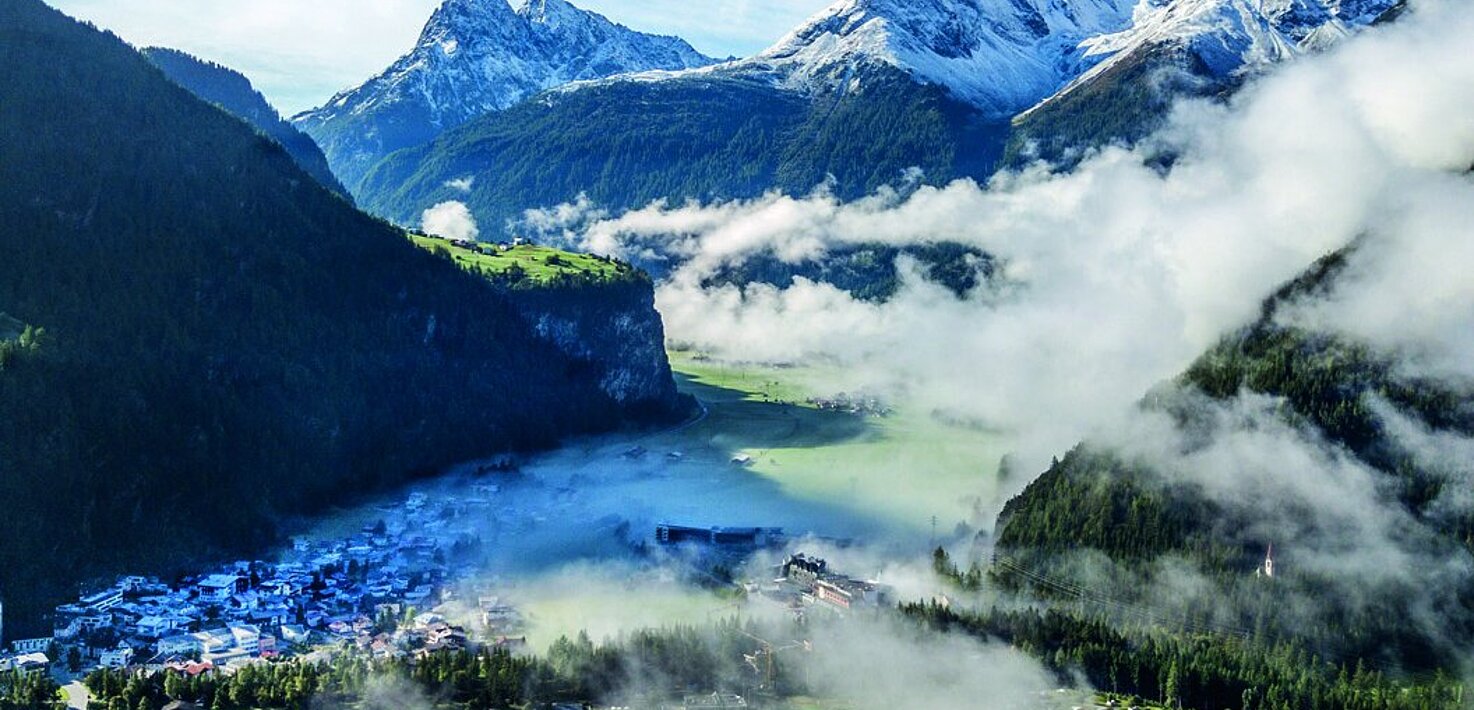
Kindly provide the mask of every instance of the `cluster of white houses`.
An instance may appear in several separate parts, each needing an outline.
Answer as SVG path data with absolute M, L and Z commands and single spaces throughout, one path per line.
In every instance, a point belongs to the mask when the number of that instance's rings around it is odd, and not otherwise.
M 424 494 L 415 493 L 401 506 L 385 509 L 388 519 L 369 524 L 347 538 L 319 541 L 298 538 L 279 562 L 241 561 L 205 574 L 166 583 L 156 578 L 124 577 L 109 587 L 56 608 L 51 637 L 11 641 L 8 655 L 0 656 L 0 670 L 11 667 L 35 668 L 62 661 L 83 670 L 94 667 L 167 666 L 198 673 L 335 645 L 353 645 L 377 655 L 402 655 L 467 645 L 466 630 L 433 613 L 414 615 L 413 610 L 429 610 L 453 597 L 451 564 L 481 544 L 472 526 L 456 524 L 478 503 L 449 499 L 432 503 Z M 482 601 L 482 617 L 497 622 L 486 628 L 501 635 L 516 632 L 517 613 L 499 602 Z

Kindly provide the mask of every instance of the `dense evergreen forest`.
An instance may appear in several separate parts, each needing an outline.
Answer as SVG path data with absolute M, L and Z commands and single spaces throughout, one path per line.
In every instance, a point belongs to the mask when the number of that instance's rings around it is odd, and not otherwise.
M 1347 666 L 1330 663 L 1293 644 L 1205 634 L 1170 633 L 1159 629 L 1125 629 L 1108 618 L 1060 611 L 1012 610 L 959 611 L 936 603 L 904 605 L 901 612 L 940 632 L 961 632 L 1006 643 L 1037 658 L 1066 680 L 1080 674 L 1091 687 L 1113 694 L 1171 707 L 1205 710 L 1228 708 L 1247 710 L 1454 710 L 1465 707 L 1461 682 L 1438 673 L 1415 681 L 1398 680 L 1360 664 Z
M 917 85 L 903 73 L 889 70 L 869 78 L 860 90 L 840 95 L 807 97 L 752 80 L 725 78 L 660 82 L 618 81 L 574 91 L 554 90 L 505 111 L 488 114 L 423 145 L 390 155 L 352 189 L 366 209 L 402 223 L 415 223 L 424 209 L 444 200 L 464 200 L 486 233 L 502 230 L 525 210 L 573 202 L 583 193 L 601 207 L 617 211 L 644 206 L 652 201 L 723 200 L 754 197 L 773 189 L 804 195 L 833 177 L 832 187 L 841 198 L 852 199 L 898 181 L 906 169 L 920 167 L 930 184 L 992 173 L 1005 128 L 989 124 L 937 87 Z M 468 176 L 478 177 L 468 194 L 446 184 Z
M 966 245 L 942 242 L 938 243 L 900 247 L 878 244 L 860 244 L 849 247 L 832 249 L 821 258 L 796 264 L 784 261 L 770 252 L 750 256 L 741 263 L 724 265 L 703 283 L 704 287 L 761 283 L 787 288 L 796 277 L 831 285 L 859 299 L 874 302 L 887 302 L 901 290 L 902 282 L 897 260 L 905 257 L 915 262 L 926 278 L 944 287 L 961 299 L 995 272 L 992 258 L 980 250 Z
M 301 172 L 281 146 L 178 86 L 119 39 L 73 21 L 35 0 L 11 0 L 0 5 L 0 310 L 27 327 L 6 346 L 0 388 L 0 589 L 5 598 L 7 636 L 45 634 L 44 612 L 95 575 L 167 571 L 191 558 L 244 553 L 278 538 L 278 515 L 308 513 L 348 496 L 491 452 L 549 446 L 565 435 L 604 430 L 638 418 L 666 420 L 684 413 L 670 382 L 648 401 L 619 401 L 601 387 L 599 367 L 537 336 L 504 292 L 405 240 L 402 232 L 355 210 Z
M 206 708 L 284 710 L 325 706 L 352 707 L 366 701 L 413 698 L 440 708 L 520 708 L 559 702 L 654 707 L 684 694 L 739 693 L 751 699 L 804 697 L 820 691 L 806 683 L 808 654 L 775 657 L 771 684 L 742 659 L 761 655 L 762 644 L 752 637 L 783 633 L 728 621 L 706 628 L 679 627 L 635 632 L 615 641 L 595 645 L 586 635 L 557 640 L 545 654 L 515 656 L 500 650 L 439 652 L 414 661 L 369 659 L 348 651 L 327 662 L 294 661 L 245 667 L 235 674 L 188 678 L 176 672 L 95 671 L 85 681 L 102 707 L 124 710 L 157 709 L 174 700 L 192 701 Z M 1025 608 L 968 611 L 933 602 L 901 605 L 900 614 L 929 632 L 968 634 L 990 642 L 1001 642 L 1042 662 L 1064 688 L 1084 683 L 1124 704 L 1204 710 L 1457 710 L 1465 707 L 1462 683 L 1440 672 L 1403 680 L 1361 663 L 1340 664 L 1327 661 L 1294 644 L 1246 637 L 1173 633 L 1157 628 L 1125 628 L 1103 617 L 1079 612 Z M 834 649 L 816 644 L 811 654 L 834 653 Z M 796 627 L 788 632 L 805 638 L 809 631 Z
M 1474 433 L 1467 385 L 1406 375 L 1391 355 L 1341 336 L 1281 324 L 1277 313 L 1302 298 L 1324 295 L 1346 265 L 1345 252 L 1329 256 L 1266 302 L 1260 320 L 1223 340 L 1197 361 L 1175 383 L 1152 393 L 1141 406 L 1170 414 L 1181 430 L 1207 445 L 1214 429 L 1204 406 L 1259 395 L 1280 403 L 1276 413 L 1290 428 L 1338 449 L 1374 471 L 1385 506 L 1405 510 L 1416 524 L 1396 531 L 1399 544 L 1422 549 L 1434 567 L 1408 566 L 1398 576 L 1369 586 L 1295 556 L 1294 538 L 1334 539 L 1339 531 L 1315 529 L 1312 515 L 1305 514 L 1294 531 L 1281 530 L 1281 555 L 1290 565 L 1270 582 L 1255 576 L 1256 567 L 1266 554 L 1265 513 L 1254 498 L 1230 502 L 1207 495 L 1199 483 L 1181 479 L 1105 447 L 1087 443 L 1063 457 L 1006 506 L 998 521 L 993 576 L 1007 588 L 1024 589 L 1049 599 L 1086 600 L 1113 613 L 1149 611 L 1185 628 L 1229 628 L 1277 643 L 1295 643 L 1318 655 L 1343 661 L 1361 659 L 1385 667 L 1427 673 L 1444 669 L 1474 628 L 1474 582 L 1455 571 L 1470 554 L 1471 511 L 1437 503 L 1461 479 L 1397 445 L 1373 405 L 1384 401 L 1434 432 Z M 1185 594 L 1166 609 L 1154 589 L 1165 583 L 1163 563 L 1186 566 L 1212 587 L 1211 599 Z
M 1277 323 L 1278 310 L 1302 298 L 1326 294 L 1346 266 L 1348 252 L 1338 252 L 1319 261 L 1311 270 L 1283 288 L 1265 303 L 1260 321 L 1226 338 L 1194 363 L 1180 379 L 1178 384 L 1223 402 L 1247 391 L 1283 398 L 1294 416 L 1349 450 L 1361 460 L 1388 474 L 1402 502 L 1460 541 L 1466 547 L 1474 551 L 1474 518 L 1468 515 L 1448 517 L 1428 508 L 1447 486 L 1455 485 L 1443 471 L 1429 468 L 1386 437 L 1380 419 L 1373 410 L 1373 401 L 1384 401 L 1413 416 L 1433 430 L 1474 436 L 1474 385 L 1407 375 L 1398 368 L 1395 357 L 1344 337 Z
M 207 102 L 214 104 L 248 123 L 259 131 L 281 144 L 301 168 L 320 183 L 338 194 L 350 199 L 347 191 L 333 174 L 322 151 L 312 138 L 299 131 L 283 118 L 253 86 L 246 77 L 233 70 L 174 49 L 151 47 L 141 51 L 173 81 Z
M 110 710 L 155 710 L 174 700 L 193 702 L 212 710 L 299 710 L 323 707 L 351 707 L 378 699 L 377 707 L 403 706 L 408 698 L 418 698 L 427 706 L 446 708 L 523 708 L 558 702 L 652 707 L 686 693 L 751 692 L 761 680 L 741 659 L 760 651 L 760 644 L 742 633 L 746 629 L 729 622 L 708 628 L 676 627 L 635 632 L 615 641 L 597 644 L 584 635 L 556 640 L 546 653 L 534 656 L 496 650 L 436 652 L 417 660 L 375 660 L 349 652 L 337 654 L 331 662 L 291 662 L 249 666 L 232 675 L 213 674 L 188 678 L 177 672 L 135 673 L 111 670 L 94 671 L 85 681 L 95 700 Z
M 1208 87 L 1198 77 L 1210 74 L 1205 67 L 1193 66 L 1197 56 L 1181 48 L 1153 47 L 1116 64 L 1076 89 L 1022 114 L 1013 121 L 1002 158 L 1002 167 L 1019 168 L 1034 161 L 1042 160 L 1062 168 L 1073 167 L 1092 149 L 1114 144 L 1129 145 L 1143 139 L 1164 124 L 1175 101 L 1183 97 L 1203 94 Z
M 43 710 L 62 707 L 61 703 L 57 702 L 59 688 L 53 679 L 47 674 L 12 670 L 0 671 L 0 710 Z

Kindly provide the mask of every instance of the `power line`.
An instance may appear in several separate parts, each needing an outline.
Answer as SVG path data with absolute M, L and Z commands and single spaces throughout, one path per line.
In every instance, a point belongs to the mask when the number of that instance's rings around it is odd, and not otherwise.
M 1106 594 L 1028 567 L 1009 557 L 996 557 L 993 565 L 1009 573 L 1016 574 L 1037 585 L 1077 599 L 1083 603 L 1096 605 L 1137 620 L 1148 626 L 1173 626 L 1190 633 L 1215 634 L 1249 640 L 1255 635 L 1252 631 L 1238 626 L 1208 622 L 1196 622 L 1186 619 L 1175 619 L 1175 613 L 1160 613 L 1148 604 L 1121 600 Z M 1366 669 L 1386 675 L 1401 675 L 1413 680 L 1430 678 L 1437 674 L 1427 672 L 1407 674 L 1399 668 L 1361 656 L 1343 652 L 1327 652 L 1323 649 L 1312 653 L 1321 660 L 1339 667 L 1359 664 Z
M 1029 568 L 1010 558 L 1005 557 L 995 559 L 994 564 L 1006 572 L 1020 576 L 1038 586 L 1046 588 L 1084 603 L 1100 607 L 1151 626 L 1173 626 L 1192 633 L 1218 634 L 1248 639 L 1253 635 L 1250 630 L 1232 625 L 1177 617 L 1175 612 L 1166 611 L 1161 607 L 1117 598 L 1103 592 Z

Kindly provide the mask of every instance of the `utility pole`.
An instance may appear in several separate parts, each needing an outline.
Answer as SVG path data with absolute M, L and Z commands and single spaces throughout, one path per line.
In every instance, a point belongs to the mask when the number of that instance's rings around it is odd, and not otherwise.
M 739 599 L 729 604 L 722 605 L 721 607 L 708 611 L 708 618 L 714 615 L 730 610 L 735 611 L 735 623 L 738 630 L 742 633 L 742 612 L 745 604 L 743 599 Z

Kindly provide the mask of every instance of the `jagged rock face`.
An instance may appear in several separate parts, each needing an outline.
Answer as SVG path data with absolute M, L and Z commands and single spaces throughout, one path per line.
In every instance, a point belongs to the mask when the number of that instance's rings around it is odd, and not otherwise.
M 1326 48 L 1360 29 L 1393 15 L 1402 0 L 1149 0 L 1137 8 L 1131 28 L 1090 39 L 1083 45 L 1093 66 L 1059 90 L 1015 118 L 1003 165 L 1014 168 L 1036 159 L 1069 167 L 1094 147 L 1111 143 L 1132 143 L 1160 127 L 1176 101 L 1184 97 L 1223 95 L 1274 64 Z
M 325 106 L 294 117 L 294 122 L 320 142 L 339 175 L 351 188 L 373 163 L 394 150 L 426 142 L 444 131 L 490 111 L 503 109 L 534 93 L 569 82 L 651 69 L 687 69 L 713 63 L 681 39 L 640 33 L 559 0 L 446 0 L 426 24 L 414 49 L 367 83 L 333 97 Z
M 679 399 L 664 348 L 665 336 L 662 319 L 655 308 L 652 284 L 647 280 L 581 287 L 538 289 L 512 292 L 512 298 L 524 318 L 539 336 L 551 342 L 565 353 L 597 369 L 600 388 L 616 402 L 630 408 L 653 407 L 669 411 Z

